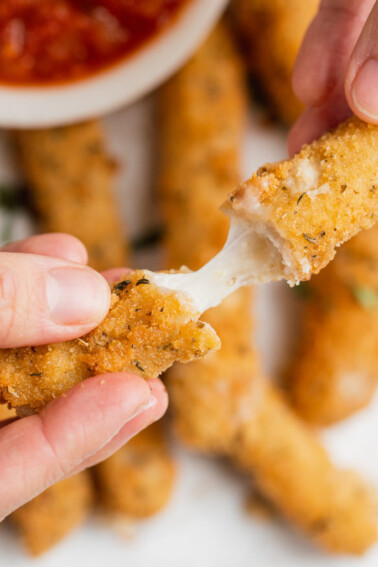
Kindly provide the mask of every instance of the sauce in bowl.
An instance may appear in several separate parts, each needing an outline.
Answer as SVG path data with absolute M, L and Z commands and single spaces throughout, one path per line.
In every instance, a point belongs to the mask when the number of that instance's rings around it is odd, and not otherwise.
M 73 81 L 87 77 L 112 66 L 133 53 L 174 21 L 180 10 L 189 0 L 0 0 L 0 83 L 14 85 L 46 85 Z

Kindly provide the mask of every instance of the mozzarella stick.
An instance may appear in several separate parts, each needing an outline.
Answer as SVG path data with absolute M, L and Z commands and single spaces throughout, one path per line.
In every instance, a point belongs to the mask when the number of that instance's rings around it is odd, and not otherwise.
M 282 513 L 327 549 L 353 553 L 360 553 L 371 544 L 375 537 L 375 520 L 371 495 L 362 481 L 351 482 L 350 477 L 333 467 L 321 446 L 279 397 L 273 386 L 268 386 L 262 378 L 257 355 L 251 345 L 252 321 L 249 309 L 250 291 L 243 288 L 227 298 L 223 303 L 206 314 L 206 319 L 212 323 L 221 337 L 222 349 L 196 364 L 176 365 L 169 371 L 167 380 L 175 429 L 184 442 L 203 451 L 230 457 L 256 479 L 260 487 Z M 161 91 L 159 103 L 161 108 L 160 143 L 162 154 L 162 170 L 159 181 L 167 226 L 166 242 L 169 258 L 195 269 L 221 247 L 224 234 L 219 228 L 219 217 L 212 214 L 213 208 L 198 206 L 208 197 L 208 202 L 223 198 L 229 186 L 221 172 L 234 171 L 234 179 L 238 178 L 237 157 L 231 152 L 217 159 L 227 147 L 226 141 L 240 149 L 240 135 L 232 139 L 218 134 L 213 109 L 213 92 L 217 93 L 219 125 L 224 125 L 230 118 L 231 109 L 220 104 L 223 99 L 229 100 L 228 90 L 234 91 L 239 85 L 236 81 L 220 81 L 217 76 L 225 67 L 224 52 L 213 53 L 208 46 L 223 29 L 218 28 L 194 57 Z M 300 508 L 300 500 L 287 491 L 288 486 L 294 486 L 298 481 L 301 486 L 300 495 L 306 496 L 303 506 L 311 508 L 305 513 Z M 271 421 L 267 452 L 264 427 L 259 424 L 264 418 Z M 274 447 L 282 448 L 283 439 L 287 449 L 283 457 Z M 187 211 L 196 211 L 193 225 Z M 333 525 L 324 526 L 324 517 L 332 520 Z M 356 498 L 356 485 L 360 488 L 362 499 Z M 208 116 L 212 117 L 211 129 L 207 127 Z M 174 108 L 174 116 L 170 118 L 168 110 Z M 314 527 L 309 518 L 320 522 Z M 312 476 L 311 464 L 317 465 Z M 317 488 L 321 502 L 316 502 Z M 256 438 L 249 437 L 255 428 Z M 215 186 L 219 192 L 215 198 Z M 228 65 L 232 64 L 228 55 Z
M 293 284 L 319 272 L 334 257 L 336 248 L 363 229 L 371 228 L 378 216 L 377 179 L 378 153 L 378 127 L 363 122 L 356 118 L 351 118 L 309 145 L 305 145 L 292 159 L 261 167 L 252 177 L 237 188 L 223 208 L 233 219 L 234 223 L 244 223 L 251 229 L 246 243 L 255 252 L 251 257 L 252 266 L 248 267 L 250 279 L 270 280 L 284 278 Z
M 136 519 L 146 518 L 159 512 L 167 503 L 171 495 L 174 483 L 176 468 L 165 439 L 162 424 L 158 422 L 147 428 L 132 439 L 121 449 L 106 460 L 95 467 L 95 473 L 99 500 L 105 512 L 112 516 Z
M 207 317 L 218 331 L 222 341 L 222 349 L 196 365 L 178 365 L 169 371 L 168 385 L 175 428 L 181 439 L 190 446 L 205 452 L 227 456 L 253 478 L 261 492 L 274 504 L 275 508 L 320 545 L 330 551 L 343 553 L 360 554 L 375 542 L 376 536 L 376 520 L 375 497 L 371 489 L 358 476 L 335 467 L 315 437 L 295 415 L 274 386 L 262 378 L 255 351 L 250 346 L 251 324 L 242 298 L 238 297 L 242 289 L 225 300 L 221 307 L 211 310 Z
M 255 391 L 251 395 L 250 412 L 240 424 L 239 431 L 230 448 L 230 454 L 243 469 L 252 473 L 255 481 L 261 492 L 271 500 L 277 509 L 300 529 L 326 550 L 339 553 L 361 554 L 376 541 L 377 535 L 376 523 L 377 518 L 376 499 L 374 493 L 355 473 L 338 469 L 331 462 L 327 454 L 317 441 L 313 435 L 293 413 L 286 403 L 268 382 L 261 379 L 255 381 Z
M 219 24 L 191 60 L 161 89 L 158 97 L 160 164 L 158 184 L 165 222 L 166 246 L 169 266 L 179 267 L 182 263 L 195 270 L 211 259 L 222 248 L 227 236 L 228 220 L 219 210 L 219 206 L 239 179 L 239 157 L 246 111 L 246 98 L 243 70 L 228 30 L 224 24 Z M 248 308 L 250 301 L 250 291 L 245 289 L 233 294 L 223 304 L 207 313 L 221 335 L 222 349 L 199 363 L 197 367 L 176 365 L 168 375 L 167 384 L 170 391 L 174 424 L 180 436 L 193 446 L 208 451 L 219 452 L 235 434 L 229 417 L 234 411 L 234 398 L 226 395 L 238 382 L 243 389 L 244 373 L 253 373 L 253 360 L 251 368 L 249 341 L 251 317 Z M 217 396 L 218 389 L 226 394 Z M 245 333 L 237 331 L 245 328 Z
M 109 372 L 129 372 L 151 378 L 157 377 L 178 359 L 184 362 L 201 357 L 220 346 L 219 339 L 211 327 L 198 319 L 200 315 L 186 295 L 158 288 L 148 277 L 154 276 L 148 272 L 138 271 L 128 274 L 126 279 L 113 285 L 110 312 L 98 327 L 83 337 L 66 342 L 42 346 L 0 350 L 0 394 L 3 400 L 18 410 L 19 416 L 39 411 L 45 404 L 88 377 Z
M 89 257 L 89 265 L 100 271 L 125 265 L 127 251 L 120 220 L 117 211 L 113 193 L 114 189 L 115 161 L 107 155 L 102 127 L 98 120 L 80 124 L 50 129 L 30 131 L 20 131 L 15 134 L 19 152 L 21 165 L 25 173 L 26 181 L 30 187 L 32 200 L 39 215 L 41 230 L 48 232 L 62 232 L 71 234 L 79 238 L 87 248 Z
M 238 433 L 242 416 L 249 412 L 250 393 L 255 377 L 258 372 L 258 362 L 255 351 L 251 348 L 252 320 L 250 310 L 251 294 L 249 289 L 242 289 L 230 296 L 219 306 L 208 311 L 205 317 L 216 329 L 221 339 L 222 347 L 220 351 L 211 354 L 197 365 L 189 364 L 185 366 L 180 364 L 174 366 L 167 374 L 166 382 L 170 396 L 174 427 L 181 440 L 189 446 L 213 455 L 228 455 L 233 442 Z
M 183 262 L 183 251 L 185 263 L 190 269 L 198 269 L 219 251 L 226 240 L 229 222 L 218 210 L 221 203 L 239 180 L 239 155 L 243 134 L 246 106 L 243 69 L 227 29 L 224 25 L 219 25 L 189 62 L 170 80 L 161 89 L 158 98 L 160 164 L 158 185 L 164 213 L 167 219 L 166 238 L 169 243 L 167 265 L 179 268 Z
M 50 487 L 38 496 L 14 512 L 11 516 L 11 520 L 19 531 L 22 542 L 31 556 L 38 556 L 57 544 L 76 528 L 84 522 L 93 506 L 93 490 L 90 475 L 85 471 L 61 481 Z
M 296 97 L 291 87 L 291 78 L 295 60 L 306 31 L 317 11 L 319 0 L 233 0 L 231 6 L 236 26 L 236 30 L 242 39 L 242 47 L 255 81 L 261 92 L 263 100 L 270 105 L 273 115 L 280 120 L 289 125 L 293 123 L 303 110 L 303 106 Z
M 327 425 L 344 418 L 365 406 L 369 401 L 376 388 L 378 369 L 378 225 L 368 231 L 363 231 L 343 246 L 336 256 L 333 262 L 304 288 L 304 327 L 302 331 L 298 351 L 291 364 L 287 379 L 289 391 L 295 409 L 306 420 L 321 425 Z

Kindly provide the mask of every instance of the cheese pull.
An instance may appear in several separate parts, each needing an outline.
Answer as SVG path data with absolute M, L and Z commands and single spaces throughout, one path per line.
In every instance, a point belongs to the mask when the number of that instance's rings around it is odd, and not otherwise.
M 155 282 L 171 290 L 182 290 L 189 294 L 199 310 L 203 311 L 220 303 L 229 294 L 243 285 L 284 279 L 292 285 L 307 280 L 327 265 L 334 257 L 336 248 L 363 229 L 369 228 L 377 221 L 378 209 L 378 181 L 377 177 L 378 155 L 378 127 L 352 118 L 309 145 L 305 145 L 292 159 L 263 166 L 247 181 L 239 185 L 221 209 L 230 216 L 231 222 L 228 239 L 221 252 L 196 272 L 156 275 Z

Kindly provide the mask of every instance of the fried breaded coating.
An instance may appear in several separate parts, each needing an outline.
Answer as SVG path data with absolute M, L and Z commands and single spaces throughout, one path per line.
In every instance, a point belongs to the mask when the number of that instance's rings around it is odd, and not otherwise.
M 290 126 L 300 114 L 303 108 L 302 103 L 296 98 L 291 85 L 291 77 L 296 57 L 308 26 L 315 15 L 319 4 L 319 0 L 233 0 L 232 11 L 236 26 L 236 31 L 241 34 L 242 47 L 255 81 L 261 89 L 263 97 L 271 107 L 274 116 Z
M 243 69 L 228 29 L 223 21 L 213 31 L 190 61 L 160 89 L 158 100 L 159 118 L 159 144 L 161 156 L 158 184 L 165 222 L 165 240 L 169 266 L 178 267 L 183 263 L 195 271 L 207 262 L 222 248 L 227 236 L 228 220 L 219 210 L 220 204 L 239 180 L 239 157 L 246 111 L 246 96 Z M 196 446 L 216 453 L 233 435 L 232 424 L 228 418 L 233 410 L 233 397 L 224 397 L 220 406 L 217 399 L 212 397 L 212 388 L 235 388 L 239 376 L 246 372 L 254 372 L 249 352 L 250 316 L 248 309 L 251 291 L 244 289 L 225 300 L 222 304 L 208 312 L 207 318 L 213 321 L 222 337 L 222 349 L 199 363 L 197 367 L 176 365 L 168 375 L 167 384 L 171 394 L 174 425 L 183 439 L 189 436 Z M 190 388 L 187 381 L 195 380 Z
M 304 287 L 304 327 L 302 331 L 298 351 L 290 366 L 287 379 L 289 394 L 295 408 L 303 418 L 320 425 L 327 425 L 344 418 L 366 405 L 374 393 L 377 383 L 378 365 L 378 225 L 368 231 L 363 231 L 343 246 L 329 266 Z
M 208 311 L 207 318 L 218 332 L 222 342 L 222 349 L 206 358 L 197 365 L 178 365 L 169 371 L 168 385 L 175 428 L 182 440 L 190 446 L 200 450 L 229 457 L 246 472 L 251 474 L 261 493 L 271 500 L 277 510 L 326 549 L 337 552 L 360 554 L 376 540 L 375 496 L 372 491 L 358 476 L 335 467 L 315 437 L 296 416 L 274 386 L 262 378 L 256 353 L 251 347 L 251 321 L 246 309 L 247 302 L 240 295 L 241 290 L 228 298 L 219 308 Z
M 183 264 L 183 251 L 185 263 L 192 270 L 198 269 L 219 251 L 226 240 L 229 222 L 218 209 L 222 202 L 240 179 L 239 170 L 239 152 L 242 141 L 246 104 L 246 97 L 241 63 L 227 28 L 223 25 L 218 25 L 199 50 L 183 68 L 161 88 L 158 98 L 160 166 L 158 184 L 164 215 L 169 221 L 166 225 L 166 239 L 169 243 L 167 266 L 177 268 Z
M 220 346 L 219 339 L 209 325 L 198 320 L 199 314 L 189 299 L 184 295 L 159 288 L 146 277 L 147 272 L 135 271 L 112 287 L 111 307 L 107 316 L 98 327 L 83 337 L 66 342 L 42 346 L 0 350 L 0 390 L 2 399 L 17 409 L 20 415 L 40 410 L 45 404 L 88 377 L 109 372 L 128 372 L 152 378 L 157 377 L 176 361 L 186 362 L 201 357 Z
M 249 410 L 249 393 L 258 369 L 256 353 L 251 345 L 252 323 L 250 310 L 251 296 L 250 290 L 245 288 L 228 297 L 221 305 L 208 311 L 205 317 L 216 329 L 221 339 L 222 347 L 220 351 L 211 354 L 197 365 L 176 365 L 168 372 L 166 381 L 170 397 L 174 427 L 180 439 L 186 444 L 207 453 L 227 455 L 239 429 L 239 417 Z
M 29 553 L 34 556 L 40 555 L 58 543 L 72 531 L 84 522 L 92 507 L 94 498 L 92 485 L 89 473 L 84 471 L 78 474 L 58 482 L 47 489 L 38 496 L 18 509 L 11 515 L 11 519 L 19 531 L 23 543 Z
M 375 493 L 355 473 L 338 469 L 331 462 L 327 454 L 312 434 L 294 414 L 283 399 L 267 381 L 261 379 L 255 381 L 249 408 L 249 414 L 240 419 L 239 431 L 230 447 L 230 454 L 243 469 L 251 472 L 258 487 L 264 495 L 271 499 L 277 509 L 321 546 L 330 551 L 342 553 L 361 554 L 377 540 L 376 518 L 377 514 Z
M 279 274 L 292 283 L 309 279 L 312 274 L 316 274 L 333 259 L 337 247 L 363 229 L 367 229 L 375 223 L 378 214 L 377 179 L 378 153 L 378 127 L 363 122 L 356 118 L 351 118 L 309 145 L 305 145 L 292 159 L 263 166 L 248 180 L 239 186 L 224 206 L 224 210 L 237 218 L 246 220 L 257 233 L 270 241 L 272 251 L 279 252 L 282 264 Z
M 283 514 L 327 549 L 359 554 L 375 540 L 375 520 L 372 496 L 362 481 L 355 481 L 332 465 L 323 449 L 272 386 L 262 378 L 258 357 L 251 343 L 253 326 L 250 310 L 250 289 L 243 288 L 204 315 L 221 336 L 222 349 L 196 364 L 176 365 L 168 372 L 167 380 L 174 426 L 181 439 L 190 446 L 211 453 L 229 457 L 252 475 L 261 490 Z M 162 170 L 158 181 L 167 228 L 166 244 L 170 260 L 196 269 L 218 252 L 224 241 L 226 225 L 214 211 L 216 203 L 223 199 L 239 176 L 236 149 L 240 151 L 240 135 L 243 119 L 238 107 L 223 105 L 222 101 L 241 100 L 241 83 L 222 79 L 221 75 L 229 76 L 227 69 L 233 65 L 232 51 L 213 51 L 212 46 L 224 36 L 225 30 L 218 26 L 196 55 L 160 92 L 161 123 L 159 144 L 162 152 Z M 232 176 L 225 176 L 224 171 L 232 172 Z M 168 114 L 173 107 L 174 118 Z M 294 490 L 298 483 L 298 495 Z
M 174 483 L 176 468 L 164 436 L 162 423 L 158 422 L 150 426 L 132 439 L 121 449 L 106 460 L 95 467 L 95 472 L 100 503 L 107 513 L 120 515 L 129 518 L 146 518 L 159 512 L 167 503 L 171 495 Z
M 29 131 L 20 131 L 15 133 L 21 164 L 31 191 L 31 198 L 40 217 L 41 230 L 48 232 L 65 232 L 78 237 L 87 247 L 89 258 L 89 265 L 99 271 L 125 265 L 127 250 L 113 194 L 114 179 L 116 166 L 114 160 L 108 156 L 105 146 L 104 134 L 100 121 L 91 121 L 76 125 Z

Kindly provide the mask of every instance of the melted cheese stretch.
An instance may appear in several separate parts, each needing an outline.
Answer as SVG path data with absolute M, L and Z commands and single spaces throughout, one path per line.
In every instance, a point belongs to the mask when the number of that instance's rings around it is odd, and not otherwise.
M 278 250 L 273 242 L 263 234 L 263 227 L 254 227 L 244 222 L 231 224 L 229 235 L 226 244 L 219 254 L 197 271 L 184 273 L 170 274 L 150 274 L 150 276 L 157 285 L 172 290 L 179 290 L 189 295 L 200 312 L 204 311 L 219 304 L 231 293 L 240 287 L 249 283 L 256 283 L 282 278 L 280 270 L 281 260 Z M 262 234 L 258 233 L 261 228 Z
M 378 156 L 378 127 L 363 123 L 356 118 L 352 118 L 303 149 L 290 160 L 264 166 L 246 182 L 240 185 L 222 209 L 231 216 L 231 227 L 228 239 L 222 251 L 196 273 L 157 276 L 155 282 L 169 289 L 182 290 L 190 295 L 200 311 L 219 304 L 230 292 L 245 284 L 284 279 L 293 284 L 306 280 L 326 266 L 333 258 L 337 247 L 361 230 L 373 226 L 378 214 L 378 201 L 376 197 Z

